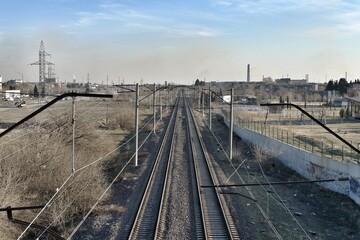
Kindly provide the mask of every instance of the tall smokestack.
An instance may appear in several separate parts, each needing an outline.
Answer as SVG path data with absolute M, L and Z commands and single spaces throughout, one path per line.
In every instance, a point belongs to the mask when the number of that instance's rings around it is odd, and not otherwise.
M 247 67 L 247 82 L 250 82 L 250 64 L 248 64 Z

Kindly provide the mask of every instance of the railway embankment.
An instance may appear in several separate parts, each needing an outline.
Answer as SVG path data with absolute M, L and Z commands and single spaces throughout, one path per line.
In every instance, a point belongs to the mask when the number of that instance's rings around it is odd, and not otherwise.
M 294 146 L 277 140 L 254 131 L 235 125 L 234 126 L 234 133 L 246 142 L 260 146 L 271 155 L 277 158 L 285 165 L 309 180 L 330 179 L 349 178 L 349 181 L 336 181 L 323 183 L 319 183 L 324 187 L 331 190 L 348 196 L 352 199 L 360 206 L 360 163 L 352 161 L 346 162 L 342 162 L 326 157 L 317 155 Z M 223 117 L 225 125 L 229 127 L 230 121 Z

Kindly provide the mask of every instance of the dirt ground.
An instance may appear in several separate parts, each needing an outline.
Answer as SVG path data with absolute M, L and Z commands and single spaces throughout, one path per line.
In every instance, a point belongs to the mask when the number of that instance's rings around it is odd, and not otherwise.
M 222 190 L 232 193 L 226 195 L 233 213 L 243 237 L 247 239 L 278 239 L 277 233 L 284 239 L 360 239 L 360 207 L 349 198 L 343 195 L 327 190 L 316 184 L 298 184 L 294 185 L 259 186 L 249 187 L 249 192 L 244 188 L 228 188 Z M 270 157 L 266 158 L 259 164 L 250 147 L 236 137 L 234 143 L 234 159 L 232 164 L 227 160 L 221 148 L 214 138 L 209 136 L 209 131 L 205 123 L 208 119 L 202 119 L 198 113 L 198 118 L 202 124 L 203 133 L 206 137 L 209 149 L 214 149 L 213 145 L 218 145 L 212 156 L 213 160 L 217 162 L 224 183 L 233 184 L 242 183 L 237 174 L 246 182 L 254 183 L 267 181 L 272 182 L 305 180 L 301 176 L 284 166 L 276 159 Z M 220 114 L 213 117 L 213 127 L 215 135 L 223 146 L 228 146 L 228 129 L 223 123 Z M 256 203 L 248 198 L 256 198 Z
M 283 185 L 258 187 L 249 187 L 249 191 L 244 188 L 229 188 L 220 190 L 225 194 L 232 214 L 242 239 L 279 239 L 279 235 L 283 239 L 360 239 L 360 207 L 347 197 L 327 190 L 316 184 L 299 184 L 297 185 Z M 239 139 L 235 138 L 234 160 L 231 165 L 226 158 L 221 148 L 204 123 L 207 119 L 202 119 L 199 113 L 198 117 L 207 148 L 211 150 L 210 155 L 215 164 L 221 183 L 234 184 L 241 184 L 237 172 L 241 177 L 243 181 L 252 183 L 269 181 L 271 182 L 305 180 L 300 176 L 281 164 L 277 159 L 269 158 L 265 159 L 259 164 L 256 160 L 251 148 Z M 128 227 L 126 223 L 133 210 L 138 194 L 137 188 L 141 187 L 146 172 L 144 164 L 142 168 L 130 168 L 127 176 L 115 184 L 112 197 L 104 204 L 108 206 L 115 205 L 122 208 L 119 212 L 109 209 L 103 213 L 95 214 L 88 220 L 77 234 L 75 239 L 95 239 L 91 236 L 108 236 L 114 238 L 122 236 L 124 230 Z M 213 127 L 215 135 L 225 147 L 228 143 L 228 128 L 222 123 L 222 119 L 218 115 L 213 117 Z M 158 139 L 152 139 L 147 149 L 141 159 L 150 159 L 153 152 L 154 144 Z M 234 167 L 239 169 L 234 171 Z M 262 170 L 264 171 L 266 178 L 264 176 Z

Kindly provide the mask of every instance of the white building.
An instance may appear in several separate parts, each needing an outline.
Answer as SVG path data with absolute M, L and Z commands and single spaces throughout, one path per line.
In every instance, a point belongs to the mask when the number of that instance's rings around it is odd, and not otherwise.
M 227 103 L 231 103 L 231 95 L 224 95 L 223 97 L 222 95 L 223 101 L 225 101 Z
M 2 76 L 0 76 L 0 92 L 2 89 Z
M 6 90 L 5 93 L 5 99 L 12 101 L 16 99 L 20 99 L 20 90 Z

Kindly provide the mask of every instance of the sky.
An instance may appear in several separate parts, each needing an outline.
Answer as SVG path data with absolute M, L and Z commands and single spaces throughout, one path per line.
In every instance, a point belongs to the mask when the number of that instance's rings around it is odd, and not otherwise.
M 5 81 L 23 77 L 24 81 L 38 81 L 38 66 L 28 64 L 38 61 L 39 42 L 44 41 L 46 51 L 52 55 L 46 60 L 54 63 L 56 76 L 61 82 L 72 81 L 74 76 L 78 82 L 86 82 L 88 72 L 92 83 L 106 83 L 108 75 L 109 84 L 123 82 L 163 83 L 166 81 L 181 84 L 191 84 L 197 79 L 208 81 L 245 81 L 247 64 L 251 64 L 251 81 L 261 81 L 262 77 L 303 79 L 307 73 L 311 82 L 323 82 L 344 77 L 346 71 L 349 81 L 360 77 L 360 1 L 330 0 L 177 0 L 8 0 L 0 0 L 0 73 Z

